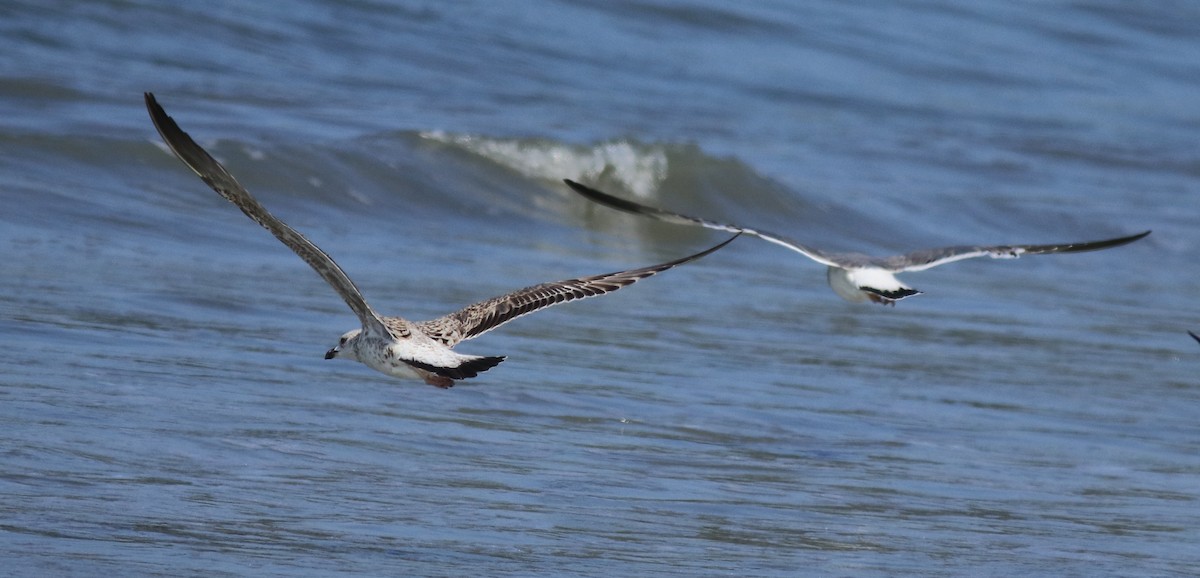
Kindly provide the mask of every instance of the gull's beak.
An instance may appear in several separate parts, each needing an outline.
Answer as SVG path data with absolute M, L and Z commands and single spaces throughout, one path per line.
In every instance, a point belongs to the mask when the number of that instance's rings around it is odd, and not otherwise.
M 339 352 L 339 347 L 335 347 L 328 350 L 325 355 L 325 360 L 336 358 Z

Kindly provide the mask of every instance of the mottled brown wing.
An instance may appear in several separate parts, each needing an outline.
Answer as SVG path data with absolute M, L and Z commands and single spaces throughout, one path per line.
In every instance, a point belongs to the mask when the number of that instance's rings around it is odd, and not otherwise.
M 436 319 L 416 323 L 417 327 L 423 332 L 450 347 L 464 340 L 475 338 L 516 318 L 557 304 L 607 294 L 674 267 L 703 257 L 725 246 L 741 234 L 737 233 L 729 239 L 713 247 L 687 257 L 656 265 L 631 270 L 541 284 L 529 287 L 468 306 L 458 311 Z
M 321 249 L 298 232 L 266 210 L 223 166 L 181 129 L 157 102 L 152 93 L 145 93 L 145 102 L 152 121 L 163 139 L 179 159 L 220 195 L 235 205 L 246 215 L 266 229 L 291 249 L 315 270 L 340 295 L 366 328 L 376 331 L 380 335 L 388 335 L 389 331 L 379 317 L 366 302 L 358 289 L 341 268 Z

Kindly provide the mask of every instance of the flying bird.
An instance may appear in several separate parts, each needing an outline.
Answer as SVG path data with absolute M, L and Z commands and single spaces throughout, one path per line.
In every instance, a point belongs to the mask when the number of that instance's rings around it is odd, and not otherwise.
M 1082 252 L 1112 248 L 1132 242 L 1149 235 L 1149 231 L 1129 236 L 1098 241 L 1040 245 L 960 246 L 921 250 L 902 255 L 877 257 L 856 253 L 831 252 L 810 247 L 773 233 L 680 214 L 640 204 L 613 196 L 565 178 L 565 183 L 576 192 L 597 203 L 619 210 L 677 224 L 703 227 L 722 231 L 746 233 L 797 252 L 827 267 L 827 280 L 833 291 L 847 301 L 856 302 L 870 301 L 886 305 L 893 305 L 899 300 L 923 293 L 895 278 L 897 273 L 920 271 L 960 260 L 979 257 L 1005 258 L 1009 259 L 1027 255 Z
M 401 378 L 419 378 L 436 387 L 449 388 L 457 380 L 474 377 L 502 362 L 506 357 L 466 355 L 451 350 L 461 341 L 477 337 L 518 317 L 561 303 L 610 293 L 661 272 L 712 253 L 732 241 L 737 235 L 713 247 L 690 256 L 653 266 L 536 285 L 480 302 L 433 320 L 415 322 L 399 317 L 382 317 L 374 311 L 348 276 L 325 252 L 301 234 L 266 210 L 224 167 L 201 147 L 169 117 L 151 93 L 145 93 L 145 102 L 150 116 L 160 135 L 176 156 L 214 190 L 267 230 L 304 260 L 339 294 L 361 322 L 361 326 L 342 335 L 337 345 L 327 351 L 324 358 L 356 360 L 382 373 Z

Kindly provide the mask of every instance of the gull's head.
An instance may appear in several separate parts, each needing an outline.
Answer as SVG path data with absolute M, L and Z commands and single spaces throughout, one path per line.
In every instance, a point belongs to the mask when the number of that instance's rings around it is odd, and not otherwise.
M 347 332 L 340 337 L 338 345 L 328 350 L 325 355 L 325 359 L 343 358 L 353 360 L 357 360 L 355 344 L 358 338 L 361 333 L 361 329 L 354 329 Z

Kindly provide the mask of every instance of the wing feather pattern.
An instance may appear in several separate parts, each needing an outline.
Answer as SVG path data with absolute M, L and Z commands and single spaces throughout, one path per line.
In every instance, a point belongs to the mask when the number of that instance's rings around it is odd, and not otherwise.
M 424 333 L 450 347 L 464 340 L 475 338 L 521 316 L 561 303 L 607 294 L 674 267 L 703 257 L 723 247 L 738 237 L 739 233 L 717 245 L 693 255 L 656 265 L 624 271 L 534 285 L 491 299 L 470 305 L 460 310 L 436 319 L 416 323 L 417 327 Z
M 330 256 L 301 234 L 266 210 L 223 166 L 181 129 L 157 102 L 153 94 L 148 92 L 144 95 L 147 109 L 154 124 L 162 138 L 180 160 L 220 195 L 238 207 L 243 213 L 266 229 L 298 255 L 336 291 L 360 320 L 364 327 L 376 332 L 381 336 L 392 334 L 379 317 L 366 302 L 358 288 Z
M 819 263 L 829 266 L 840 266 L 838 259 L 852 259 L 860 256 L 831 253 L 804 245 L 777 234 L 735 225 L 722 223 L 672 212 L 622 199 L 565 178 L 565 183 L 576 192 L 594 202 L 615 209 L 633 214 L 641 215 L 673 224 L 696 226 L 722 231 L 748 234 L 799 253 Z
M 1023 255 L 1087 252 L 1111 248 L 1131 243 L 1149 235 L 1151 230 L 1132 235 L 1097 241 L 1036 245 L 961 246 L 917 251 L 901 256 L 882 259 L 884 267 L 894 272 L 919 271 L 960 260 L 987 256 L 993 258 L 1017 258 Z
M 903 255 L 884 257 L 874 257 L 857 253 L 828 252 L 804 245 L 783 236 L 765 231 L 716 222 L 672 212 L 640 204 L 613 196 L 570 180 L 565 180 L 566 184 L 586 198 L 611 208 L 676 224 L 688 225 L 733 232 L 743 232 L 803 254 L 813 260 L 828 266 L 850 269 L 876 267 L 892 272 L 919 271 L 960 260 L 986 256 L 994 258 L 1014 258 L 1024 255 L 1094 251 L 1120 246 L 1140 239 L 1148 235 L 1150 231 L 1128 236 L 1097 241 L 1039 245 L 958 246 L 917 251 Z

